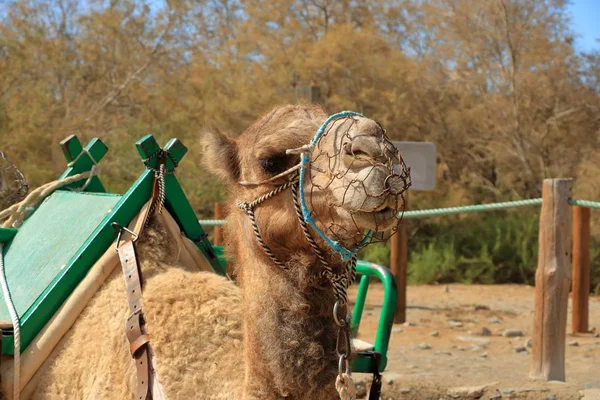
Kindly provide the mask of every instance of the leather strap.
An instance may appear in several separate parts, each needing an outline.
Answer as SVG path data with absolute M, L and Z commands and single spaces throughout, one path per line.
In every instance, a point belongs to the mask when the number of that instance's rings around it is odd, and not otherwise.
M 130 352 L 133 357 L 137 351 L 138 350 L 144 345 L 150 342 L 150 335 L 148 334 L 143 334 L 136 339 L 130 345 Z
M 136 256 L 135 247 L 132 240 L 128 240 L 120 243 L 117 249 L 121 263 L 124 276 L 129 307 L 131 313 L 126 322 L 126 335 L 130 344 L 130 349 L 135 362 L 137 373 L 137 377 L 136 400 L 147 400 L 152 398 L 150 377 L 152 376 L 149 352 L 149 336 L 146 332 L 143 318 L 141 298 L 142 296 L 142 288 L 139 268 Z

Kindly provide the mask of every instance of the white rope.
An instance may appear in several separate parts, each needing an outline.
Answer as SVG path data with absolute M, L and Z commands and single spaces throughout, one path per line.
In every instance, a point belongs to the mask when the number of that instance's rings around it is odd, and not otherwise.
M 2 225 L 2 227 L 18 227 L 25 219 L 29 209 L 33 208 L 48 196 L 58 189 L 69 184 L 88 178 L 92 175 L 93 169 L 92 170 L 68 177 L 62 180 L 54 181 L 41 186 L 32 191 L 24 200 L 19 203 L 13 205 L 7 209 L 0 212 L 0 221 L 6 220 Z
M 83 154 L 87 154 L 89 158 L 93 164 L 89 172 L 89 175 L 86 181 L 82 186 L 70 190 L 77 192 L 80 192 L 85 190 L 91 181 L 93 177 L 97 175 L 97 171 L 99 168 L 98 163 L 92 155 L 87 148 L 82 148 L 82 151 L 78 154 L 76 158 L 67 164 L 69 168 L 73 167 Z
M 13 327 L 14 348 L 13 365 L 13 400 L 19 400 L 21 388 L 20 377 L 20 324 L 18 315 L 9 290 L 5 272 L 4 259 L 3 252 L 4 244 L 0 243 L 0 282 L 2 289 L 4 299 L 10 315 Z
M 356 400 L 356 386 L 354 381 L 350 374 L 344 373 L 337 377 L 335 384 L 336 390 L 337 390 L 341 400 Z

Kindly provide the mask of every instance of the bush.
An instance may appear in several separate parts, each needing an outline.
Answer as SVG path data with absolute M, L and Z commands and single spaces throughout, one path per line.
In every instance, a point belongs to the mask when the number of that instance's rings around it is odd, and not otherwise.
M 504 283 L 515 282 L 533 284 L 537 260 L 538 232 L 538 217 L 536 213 L 506 212 L 508 213 L 480 214 L 410 221 L 411 236 L 409 246 L 409 264 L 408 277 L 409 283 L 447 283 L 451 282 L 474 283 Z M 389 250 L 384 252 L 383 246 L 375 244 L 364 250 L 360 255 L 369 261 L 388 265 Z
M 450 283 L 454 282 L 467 283 L 499 284 L 506 283 L 522 283 L 534 285 L 537 265 L 539 218 L 538 213 L 527 210 L 456 216 L 449 216 L 432 219 L 413 220 L 409 222 L 410 231 L 408 277 L 408 283 L 415 284 Z M 591 270 L 591 291 L 600 296 L 600 240 L 592 238 L 590 246 Z M 389 266 L 389 247 L 382 243 L 374 243 L 360 252 L 359 258 L 383 265 Z

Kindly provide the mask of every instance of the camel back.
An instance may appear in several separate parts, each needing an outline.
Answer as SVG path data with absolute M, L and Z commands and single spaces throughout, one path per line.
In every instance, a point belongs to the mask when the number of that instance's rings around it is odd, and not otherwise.
M 29 212 L 28 216 L 18 228 L 0 228 L 0 240 L 4 245 L 4 260 L 6 280 L 19 318 L 21 334 L 21 352 L 23 352 L 85 277 L 89 270 L 113 245 L 118 233 L 112 223 L 128 226 L 151 198 L 155 176 L 154 171 L 159 161 L 157 154 L 167 158 L 167 174 L 164 181 L 165 187 L 164 205 L 179 229 L 206 259 L 215 272 L 224 274 L 224 268 L 212 248 L 173 172 L 187 150 L 179 140 L 173 138 L 162 150 L 153 137 L 148 135 L 135 144 L 146 168 L 125 194 L 108 194 L 97 176 L 93 175 L 88 179 L 73 183 L 55 191 Z M 68 163 L 68 169 L 60 176 L 59 181 L 86 171 L 95 170 L 97 164 L 107 152 L 106 146 L 98 139 L 93 139 L 84 150 L 76 136 L 71 136 L 60 143 Z M 0 304 L 0 327 L 2 331 L 2 354 L 13 354 L 14 343 L 12 325 L 6 304 L 3 300 Z

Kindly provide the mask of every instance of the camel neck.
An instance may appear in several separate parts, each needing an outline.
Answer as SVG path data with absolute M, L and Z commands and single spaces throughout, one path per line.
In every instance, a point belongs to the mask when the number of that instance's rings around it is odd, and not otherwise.
M 334 398 L 336 392 L 334 385 L 337 368 L 337 359 L 335 348 L 337 330 L 332 317 L 332 311 L 335 300 L 331 287 L 308 284 L 309 278 L 318 266 L 314 256 L 307 250 L 290 255 L 290 270 L 284 271 L 261 255 L 240 266 L 240 284 L 243 292 L 246 372 L 246 393 L 253 393 L 246 398 L 260 398 L 321 399 Z

